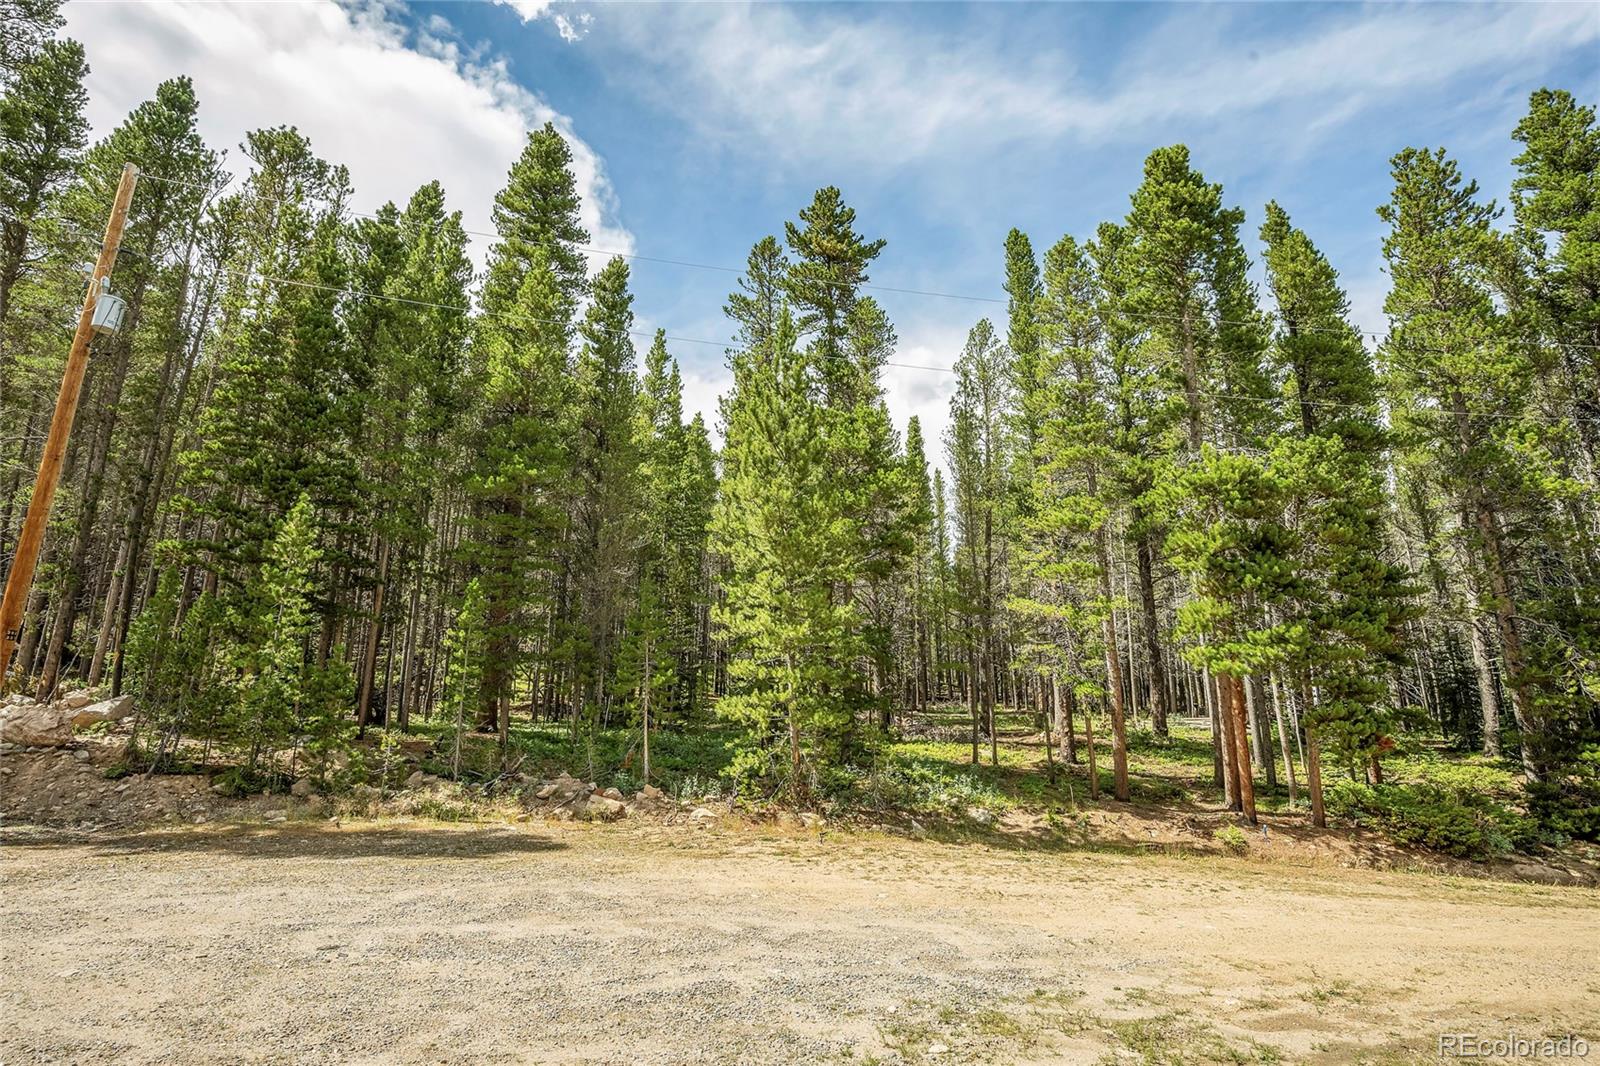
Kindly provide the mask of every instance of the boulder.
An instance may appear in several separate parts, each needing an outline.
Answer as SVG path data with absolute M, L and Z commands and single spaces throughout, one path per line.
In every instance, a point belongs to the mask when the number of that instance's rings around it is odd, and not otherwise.
M 671 801 L 662 790 L 654 786 L 647 785 L 639 791 L 635 793 L 632 799 L 633 804 L 649 809 L 660 809 L 671 805 Z
M 134 700 L 129 694 L 78 707 L 70 720 L 75 729 L 101 722 L 115 722 L 120 721 L 132 715 L 134 710 Z
M 600 794 L 595 794 L 590 796 L 584 806 L 582 813 L 587 820 L 612 821 L 626 816 L 627 810 L 626 804 L 619 800 Z
M 622 801 L 624 797 L 621 791 L 615 787 L 609 787 L 601 794 L 610 799 L 618 801 Z
M 426 783 L 427 776 L 420 770 L 416 770 L 407 777 L 404 783 L 404 788 L 408 790 L 415 790 L 423 787 Z
M 704 807 L 697 807 L 690 814 L 690 820 L 697 823 L 708 823 L 716 820 L 719 816 L 716 812 Z
M 295 781 L 291 787 L 290 791 L 292 795 L 301 798 L 306 798 L 315 794 L 316 790 L 314 784 L 310 778 L 302 778 Z
M 0 740 L 6 743 L 42 747 L 60 747 L 70 742 L 72 734 L 72 711 L 64 707 L 32 703 L 12 705 L 0 721 Z
M 95 702 L 93 695 L 85 691 L 75 691 L 64 694 L 55 701 L 58 706 L 72 710 L 78 710 L 89 706 Z
M 582 795 L 587 795 L 590 790 L 590 786 L 564 773 L 559 777 L 544 784 L 536 793 L 537 799 L 549 801 L 558 805 L 563 805 Z

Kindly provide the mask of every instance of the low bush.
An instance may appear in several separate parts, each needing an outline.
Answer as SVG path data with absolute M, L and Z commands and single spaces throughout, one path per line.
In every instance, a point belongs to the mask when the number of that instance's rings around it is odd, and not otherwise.
M 1248 850 L 1248 838 L 1242 829 L 1235 825 L 1228 825 L 1214 830 L 1212 836 L 1228 850 L 1236 854 L 1242 854 Z
M 1453 789 L 1431 783 L 1371 785 L 1353 781 L 1339 781 L 1327 790 L 1328 811 L 1355 824 L 1373 827 L 1397 842 L 1425 847 L 1456 857 L 1483 860 L 1526 849 L 1539 841 L 1535 823 L 1486 794 Z

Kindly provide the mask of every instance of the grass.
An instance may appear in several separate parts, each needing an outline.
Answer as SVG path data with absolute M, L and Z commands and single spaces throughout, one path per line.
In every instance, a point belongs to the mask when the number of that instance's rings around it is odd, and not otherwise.
M 869 765 L 834 771 L 822 781 L 818 798 L 831 814 L 900 823 L 933 821 L 951 827 L 985 828 L 1015 810 L 1040 815 L 1045 829 L 1063 837 L 1081 835 L 1083 812 L 1090 807 L 1087 754 L 1080 734 L 1075 765 L 1050 758 L 1031 711 L 1002 708 L 995 715 L 1001 735 L 996 766 L 988 740 L 980 738 L 978 763 L 973 763 L 968 710 L 963 705 L 934 705 L 908 725 L 908 736 L 882 744 Z M 1516 767 L 1505 760 L 1449 752 L 1436 745 L 1415 743 L 1385 761 L 1386 786 L 1375 793 L 1332 766 L 1323 768 L 1330 811 L 1341 823 L 1370 825 L 1398 841 L 1471 858 L 1503 855 L 1533 842 L 1523 809 L 1525 798 Z M 569 724 L 515 720 L 509 730 L 510 771 L 539 779 L 565 772 L 630 794 L 643 786 L 641 737 L 637 727 L 573 731 Z M 1217 811 L 1211 738 L 1205 726 L 1174 720 L 1168 737 L 1138 725 L 1129 732 L 1130 786 L 1135 805 Z M 728 773 L 738 747 L 736 729 L 715 721 L 652 732 L 652 783 L 686 802 L 732 796 L 735 786 Z M 462 780 L 488 784 L 503 772 L 496 737 L 470 733 L 462 749 Z M 422 767 L 433 774 L 450 775 L 452 758 L 449 722 L 438 719 L 414 725 L 435 742 Z M 1272 789 L 1258 773 L 1255 800 L 1262 813 L 1285 813 L 1289 801 L 1286 772 Z M 1112 796 L 1113 776 L 1109 736 L 1097 730 L 1095 749 L 1099 792 L 1104 803 Z M 1215 840 L 1232 852 L 1247 850 L 1239 830 L 1222 830 Z
M 1037 990 L 1030 994 L 978 1005 L 962 1002 L 935 1004 L 923 1000 L 906 1003 L 892 1019 L 879 1025 L 880 1040 L 906 1063 L 1004 1061 L 1016 1053 L 1034 1051 L 1047 1057 L 1058 1037 L 1088 1037 L 1106 1048 L 1104 1063 L 1121 1065 L 1133 1059 L 1151 1066 L 1215 1066 L 1219 1064 L 1273 1064 L 1281 1060 L 1278 1048 L 1253 1040 L 1234 1041 L 1186 1009 L 1164 1007 L 1165 996 L 1128 996 L 1133 1005 L 1153 1008 L 1157 1013 L 1131 1018 L 1109 1018 L 1080 1007 L 1081 992 Z

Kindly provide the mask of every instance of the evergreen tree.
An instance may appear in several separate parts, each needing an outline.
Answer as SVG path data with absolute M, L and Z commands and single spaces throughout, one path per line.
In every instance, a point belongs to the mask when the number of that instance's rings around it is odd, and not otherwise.
M 722 484 L 712 523 L 713 545 L 728 565 L 714 617 L 730 652 L 727 694 L 717 703 L 718 714 L 744 726 L 748 743 L 734 763 L 735 774 L 748 780 L 774 780 L 797 799 L 810 795 L 821 772 L 851 756 L 856 720 L 850 694 L 857 687 L 856 662 L 863 652 L 856 607 L 836 593 L 852 579 L 859 557 L 859 535 L 842 507 L 838 472 L 832 468 L 834 414 L 822 400 L 818 368 L 798 349 L 794 323 L 786 311 L 764 350 L 739 355 L 739 383 L 727 403 Z
M 1407 614 L 1407 574 L 1386 559 L 1384 519 L 1387 509 L 1383 485 L 1384 435 L 1379 419 L 1377 374 L 1357 332 L 1348 324 L 1349 304 L 1328 261 L 1276 203 L 1268 203 L 1261 236 L 1266 246 L 1267 278 L 1281 324 L 1273 353 L 1298 419 L 1285 450 L 1305 464 L 1307 496 L 1294 499 L 1306 548 L 1300 567 L 1309 580 L 1292 674 L 1297 691 L 1316 694 L 1306 722 L 1320 740 L 1329 744 L 1336 759 L 1347 766 L 1364 764 L 1377 756 L 1389 739 L 1395 713 L 1384 678 L 1400 655 L 1400 630 Z M 1321 796 L 1312 796 L 1320 816 Z
M 951 400 L 951 420 L 946 439 L 947 456 L 954 480 L 956 529 L 958 533 L 957 586 L 965 617 L 965 641 L 968 651 L 968 699 L 972 722 L 972 762 L 979 762 L 979 729 L 988 729 L 992 762 L 998 766 L 998 742 L 995 718 L 999 672 L 997 641 L 1001 607 L 1006 598 L 1002 558 L 1008 511 L 1006 419 L 1011 405 L 1009 352 L 997 337 L 987 318 L 972 328 L 956 365 L 957 389 Z
M 1408 149 L 1393 157 L 1394 193 L 1378 214 L 1391 227 L 1383 248 L 1393 285 L 1384 305 L 1393 325 L 1384 351 L 1389 395 L 1403 443 L 1425 454 L 1436 468 L 1460 523 L 1457 538 L 1476 591 L 1477 606 L 1493 624 L 1520 739 L 1524 771 L 1531 782 L 1545 777 L 1556 763 L 1545 681 L 1531 666 L 1527 649 L 1522 560 L 1530 534 L 1548 514 L 1548 483 L 1540 476 L 1553 468 L 1546 441 L 1525 426 L 1508 423 L 1500 414 L 1526 410 L 1542 353 L 1524 340 L 1513 317 L 1503 310 L 1496 269 L 1509 240 L 1493 228 L 1498 209 L 1478 200 L 1478 189 L 1442 151 Z
M 583 639 L 577 667 L 592 715 L 603 714 L 609 699 L 616 641 L 626 610 L 624 592 L 635 577 L 642 536 L 640 507 L 640 453 L 637 420 L 639 399 L 631 331 L 633 323 L 632 298 L 627 289 L 628 269 L 623 259 L 614 258 L 600 271 L 592 287 L 593 298 L 580 328 L 583 342 L 577 362 L 575 390 L 577 433 L 573 449 L 573 567 Z
M 87 138 L 86 93 L 82 83 L 89 70 L 80 43 L 71 40 L 49 41 L 18 67 L 15 78 L 7 80 L 4 96 L 0 98 L 0 213 L 0 329 L 9 317 L 12 291 L 27 264 L 30 233 L 45 205 L 60 192 L 72 175 Z M 10 343 L 0 350 L 0 387 L 6 383 Z
M 570 347 L 577 301 L 585 287 L 580 246 L 588 238 L 578 221 L 579 204 L 568 146 L 549 124 L 531 134 L 494 205 L 499 242 L 492 247 L 473 359 L 481 410 L 468 489 L 474 506 L 466 547 L 485 601 L 486 642 L 477 726 L 499 731 L 503 745 L 509 728 L 509 703 L 516 674 L 526 661 L 525 637 L 535 619 L 558 608 L 553 575 L 559 565 L 555 548 L 563 539 L 565 493 L 572 460 L 568 444 L 571 421 Z

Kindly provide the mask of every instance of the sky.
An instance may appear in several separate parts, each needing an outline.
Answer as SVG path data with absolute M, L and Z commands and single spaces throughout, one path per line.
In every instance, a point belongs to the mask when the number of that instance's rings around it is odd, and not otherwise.
M 201 132 L 239 168 L 245 131 L 284 123 L 300 127 L 323 157 L 350 167 L 360 211 L 405 198 L 420 184 L 438 178 L 469 229 L 488 231 L 491 202 L 530 129 L 552 121 L 571 142 L 595 267 L 612 253 L 629 254 L 640 330 L 665 329 L 685 376 L 686 404 L 714 423 L 731 329 L 720 311 L 753 242 L 794 218 L 819 186 L 838 185 L 865 236 L 888 241 L 870 276 L 899 334 L 896 363 L 948 368 L 981 316 L 1004 325 L 1002 240 L 1013 226 L 1029 234 L 1039 254 L 1066 233 L 1087 238 L 1101 220 L 1123 218 L 1147 153 L 1163 144 L 1187 143 L 1195 165 L 1247 214 L 1245 234 L 1253 252 L 1265 202 L 1276 198 L 1339 269 L 1361 328 L 1384 329 L 1380 205 L 1389 196 L 1388 158 L 1406 146 L 1445 146 L 1491 198 L 1506 203 L 1517 147 L 1509 136 L 1536 87 L 1566 87 L 1587 104 L 1600 103 L 1600 3 L 1445 4 L 597 4 L 536 0 L 473 3 L 153 2 L 77 0 L 66 5 L 67 31 L 87 46 L 93 132 L 105 135 L 165 77 L 191 75 L 201 104 Z M 890 366 L 883 383 L 897 422 L 917 414 L 936 454 L 954 382 L 951 374 Z

